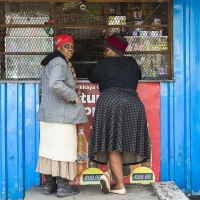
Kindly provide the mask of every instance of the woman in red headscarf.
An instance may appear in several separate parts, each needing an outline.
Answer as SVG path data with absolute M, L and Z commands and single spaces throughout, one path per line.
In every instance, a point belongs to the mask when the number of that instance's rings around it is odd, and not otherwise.
M 56 37 L 56 50 L 44 58 L 41 63 L 44 67 L 43 74 L 39 86 L 39 91 L 41 95 L 41 101 L 37 115 L 37 118 L 40 122 L 40 137 L 39 156 L 37 168 L 37 171 L 45 175 L 46 179 L 44 186 L 43 193 L 47 195 L 57 191 L 57 197 L 64 197 L 73 195 L 78 193 L 79 190 L 70 186 L 68 181 L 72 181 L 76 176 L 77 145 L 77 137 L 76 124 L 85 123 L 88 121 L 84 106 L 83 105 L 80 98 L 81 93 L 79 88 L 77 86 L 77 81 L 74 69 L 69 60 L 72 56 L 74 52 L 74 41 L 72 37 L 67 34 L 63 34 Z

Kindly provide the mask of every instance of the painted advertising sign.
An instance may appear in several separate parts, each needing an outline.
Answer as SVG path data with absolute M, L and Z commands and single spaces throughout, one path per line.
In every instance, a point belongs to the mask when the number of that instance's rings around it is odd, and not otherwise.
M 160 177 L 160 160 L 159 162 L 160 154 L 160 149 L 159 145 L 160 141 L 160 134 L 159 130 L 160 122 L 159 120 L 160 116 L 160 96 L 159 98 L 160 90 L 159 83 L 139 83 L 138 89 L 138 93 L 141 99 L 145 106 L 149 128 L 150 136 L 152 144 L 152 158 L 145 163 L 135 165 L 125 166 L 123 168 L 124 177 L 124 181 L 127 185 L 128 183 L 132 184 L 137 183 L 145 184 L 149 184 L 150 182 L 159 181 Z M 99 180 L 100 176 L 104 173 L 106 169 L 105 165 L 92 162 L 88 160 L 88 149 L 89 137 L 90 131 L 92 127 L 92 122 L 95 110 L 96 103 L 98 98 L 100 94 L 99 89 L 97 84 L 87 83 L 79 83 L 79 86 L 82 92 L 82 96 L 81 98 L 85 108 L 89 121 L 88 123 L 84 124 L 77 125 L 78 139 L 77 172 L 77 176 L 75 180 L 72 184 L 78 185 L 79 184 L 84 185 L 99 184 Z M 116 181 L 112 178 L 111 184 Z

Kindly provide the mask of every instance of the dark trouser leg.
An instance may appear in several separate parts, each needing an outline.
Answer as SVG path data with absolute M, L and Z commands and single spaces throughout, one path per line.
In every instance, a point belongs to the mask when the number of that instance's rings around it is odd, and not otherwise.
M 69 180 L 67 179 L 65 179 L 61 177 L 57 177 L 57 197 L 65 197 L 74 195 L 79 193 L 79 189 L 77 188 L 75 188 L 69 185 Z
M 56 192 L 57 188 L 56 181 L 56 177 L 52 177 L 52 175 L 45 175 L 46 180 L 44 184 L 43 193 L 44 194 L 48 195 L 52 193 Z

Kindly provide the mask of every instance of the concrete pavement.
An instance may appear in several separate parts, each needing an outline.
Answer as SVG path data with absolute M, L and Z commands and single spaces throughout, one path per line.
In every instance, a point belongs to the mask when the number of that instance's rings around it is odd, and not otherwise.
M 76 195 L 59 199 L 76 200 L 131 200 L 189 200 L 189 199 L 177 186 L 174 182 L 159 182 L 153 183 L 149 185 L 138 185 L 134 184 L 130 185 L 126 185 L 127 194 L 123 195 L 111 194 L 106 194 L 102 193 L 100 189 L 100 185 L 87 185 L 75 186 L 80 189 L 80 193 Z M 42 192 L 43 187 L 41 186 L 35 186 L 33 187 L 32 187 L 26 192 L 24 200 L 55 200 L 59 198 L 56 197 L 56 193 L 49 195 L 43 195 Z
M 134 185 L 126 185 L 127 194 L 123 195 L 110 194 L 106 194 L 102 193 L 100 189 L 100 185 L 87 185 L 85 186 L 76 186 L 80 189 L 80 193 L 76 195 L 68 197 L 62 198 L 57 198 L 56 196 L 56 192 L 55 194 L 47 195 L 43 195 L 42 192 L 42 187 L 40 186 L 36 186 L 29 189 L 25 196 L 25 200 L 54 200 L 58 199 L 77 200 L 126 200 L 159 200 L 157 196 L 153 196 L 153 194 L 150 188 L 150 186 Z

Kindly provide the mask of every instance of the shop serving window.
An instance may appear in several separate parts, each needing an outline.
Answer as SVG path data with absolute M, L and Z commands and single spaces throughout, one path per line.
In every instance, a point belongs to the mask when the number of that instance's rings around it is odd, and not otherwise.
M 172 0 L 159 0 L 117 1 L 113 2 L 89 0 L 87 1 L 44 2 L 9 2 L 11 1 L 0 2 L 0 61 L 1 65 L 0 70 L 0 74 L 1 80 L 36 80 L 40 78 L 43 67 L 39 64 L 46 55 L 54 50 L 55 35 L 66 33 L 70 34 L 75 40 L 75 52 L 72 59 L 72 62 L 79 78 L 86 79 L 88 71 L 97 61 L 103 57 L 103 44 L 104 38 L 115 32 L 123 36 L 128 40 L 129 44 L 126 50 L 125 56 L 133 56 L 137 61 L 142 71 L 142 79 L 147 80 L 173 80 L 172 45 Z

